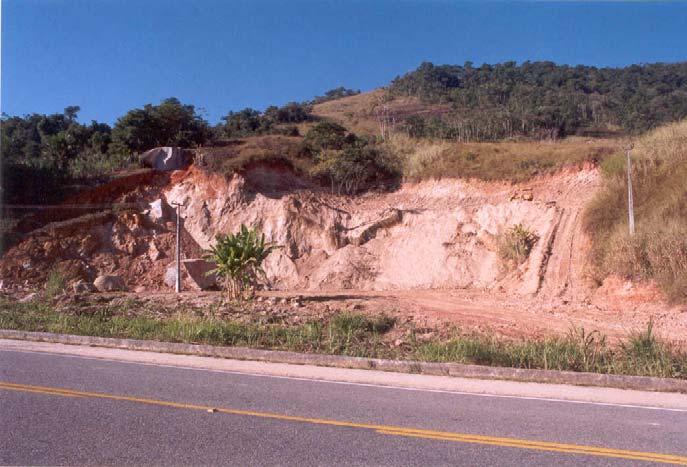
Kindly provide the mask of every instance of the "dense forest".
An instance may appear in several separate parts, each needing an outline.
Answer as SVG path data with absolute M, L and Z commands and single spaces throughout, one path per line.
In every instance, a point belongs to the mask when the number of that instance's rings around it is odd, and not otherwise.
M 410 136 L 426 136 L 467 141 L 494 140 L 515 136 L 554 137 L 618 128 L 632 134 L 640 133 L 664 123 L 687 117 L 687 63 L 634 65 L 623 68 L 599 68 L 587 66 L 557 65 L 551 62 L 525 62 L 519 65 L 513 62 L 475 67 L 469 61 L 462 66 L 454 65 L 435 66 L 431 63 L 423 63 L 414 71 L 393 80 L 388 89 L 392 96 L 415 96 L 427 103 L 449 104 L 451 110 L 439 116 L 429 117 L 410 116 L 403 124 Z

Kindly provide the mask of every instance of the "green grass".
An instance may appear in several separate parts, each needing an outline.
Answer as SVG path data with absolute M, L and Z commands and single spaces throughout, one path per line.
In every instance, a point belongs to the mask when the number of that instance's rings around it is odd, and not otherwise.
M 424 361 L 441 362 L 452 362 L 532 369 L 540 369 L 677 378 L 687 379 L 687 354 L 674 349 L 657 339 L 651 332 L 651 324 L 649 330 L 643 333 L 632 335 L 615 347 L 609 345 L 604 336 L 596 332 L 586 333 L 583 329 L 573 330 L 564 338 L 551 338 L 529 341 L 506 341 L 479 335 L 458 337 L 447 342 L 434 342 L 423 345 L 415 351 L 414 358 Z
M 12 302 L 0 299 L 0 328 L 9 329 L 107 337 L 207 344 L 225 346 L 240 346 L 355 356 L 378 357 L 394 357 L 384 346 L 379 345 L 381 334 L 388 331 L 393 324 L 393 320 L 383 315 L 372 318 L 359 314 L 339 314 L 328 322 L 309 322 L 301 325 L 287 326 L 279 324 L 249 323 L 199 316 L 196 309 L 181 309 L 169 317 L 161 319 L 156 317 L 160 310 L 141 310 L 138 304 L 105 305 L 72 311 L 68 313 L 58 311 L 48 302 L 24 303 Z
M 513 341 L 485 335 L 456 335 L 450 339 L 419 342 L 411 336 L 402 346 L 392 344 L 393 336 L 388 333 L 398 327 L 393 317 L 383 314 L 372 316 L 347 312 L 336 314 L 328 319 L 295 325 L 259 322 L 246 323 L 204 316 L 201 309 L 183 308 L 171 313 L 167 310 L 151 309 L 131 301 L 118 304 L 87 305 L 64 313 L 47 302 L 21 303 L 0 299 L 0 328 L 7 329 L 124 338 L 283 350 L 374 358 L 408 359 L 432 362 L 454 362 L 519 368 L 546 369 L 679 378 L 687 379 L 687 353 L 657 339 L 650 324 L 645 332 L 630 336 L 618 345 L 611 346 L 603 335 L 574 328 L 566 337 L 521 341 Z
M 63 273 L 59 269 L 53 268 L 48 273 L 47 279 L 45 285 L 45 296 L 51 299 L 63 293 L 66 289 L 66 279 Z

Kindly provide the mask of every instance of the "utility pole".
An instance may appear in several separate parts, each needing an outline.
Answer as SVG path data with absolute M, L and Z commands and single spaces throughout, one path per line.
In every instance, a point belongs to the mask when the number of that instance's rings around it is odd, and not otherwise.
M 184 204 L 172 202 L 171 205 L 176 207 L 176 271 L 175 292 L 180 294 L 181 290 L 181 269 L 180 265 L 181 257 L 181 222 L 180 209 Z
M 632 237 L 635 233 L 634 203 L 633 202 L 633 192 L 631 174 L 631 158 L 630 156 L 633 145 L 631 144 L 626 147 L 627 171 L 628 199 L 628 215 L 629 233 Z

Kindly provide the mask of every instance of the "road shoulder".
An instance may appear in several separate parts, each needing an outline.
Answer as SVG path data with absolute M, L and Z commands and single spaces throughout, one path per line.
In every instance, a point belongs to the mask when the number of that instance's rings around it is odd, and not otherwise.
M 90 345 L 81 345 L 6 339 L 0 339 L 0 351 L 49 353 L 84 358 L 126 362 L 148 365 L 164 366 L 274 377 L 321 381 L 337 384 L 367 385 L 421 391 L 450 392 L 489 397 L 512 397 L 564 401 L 576 403 L 602 404 L 674 410 L 687 412 L 687 394 L 631 390 L 614 388 L 482 379 L 446 376 L 401 373 L 369 369 L 337 368 L 303 364 L 296 364 L 208 357 L 195 355 L 182 355 L 152 351 L 97 347 Z

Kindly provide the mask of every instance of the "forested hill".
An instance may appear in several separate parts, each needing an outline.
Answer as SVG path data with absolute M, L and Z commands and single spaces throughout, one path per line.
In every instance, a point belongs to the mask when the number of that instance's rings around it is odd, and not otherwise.
M 533 136 L 563 136 L 586 130 L 600 130 L 618 127 L 627 132 L 636 134 L 665 123 L 687 117 L 687 63 L 634 65 L 623 68 L 599 68 L 588 66 L 557 65 L 551 62 L 525 62 L 519 65 L 513 62 L 475 67 L 468 61 L 464 66 L 423 63 L 415 70 L 393 80 L 388 89 L 392 96 L 415 96 L 427 103 L 450 104 L 451 111 L 434 118 L 410 117 L 406 122 L 407 130 L 416 136 L 431 136 L 462 140 L 491 140 L 518 135 Z

